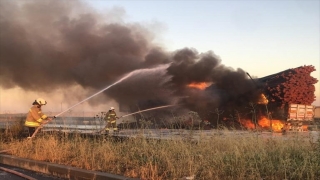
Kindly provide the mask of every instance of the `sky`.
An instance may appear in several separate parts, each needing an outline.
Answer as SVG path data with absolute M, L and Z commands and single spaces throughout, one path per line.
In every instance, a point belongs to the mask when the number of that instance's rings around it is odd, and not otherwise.
M 254 77 L 262 77 L 288 69 L 306 65 L 313 65 L 317 70 L 310 75 L 320 80 L 320 0 L 312 0 L 243 0 L 199 0 L 195 1 L 191 0 L 161 0 L 140 1 L 134 0 L 123 1 L 99 0 L 86 0 L 87 5 L 108 17 L 108 13 L 113 13 L 113 18 L 106 21 L 120 21 L 124 23 L 138 23 L 154 32 L 153 42 L 169 51 L 173 51 L 187 47 L 194 48 L 201 53 L 212 51 L 221 58 L 223 64 L 235 69 L 240 68 L 244 70 Z M 27 96 L 41 96 L 48 97 L 49 101 L 53 101 L 48 95 L 41 92 L 31 92 L 25 93 L 18 87 L 11 89 L 0 89 L 0 112 L 19 111 L 23 110 L 30 106 L 30 103 L 11 106 L 12 102 L 16 102 Z M 313 105 L 320 106 L 320 84 L 319 81 L 316 85 L 316 93 L 317 98 Z M 64 109 L 68 107 L 62 98 L 54 101 L 59 102 L 55 109 Z M 14 94 L 14 96 L 5 96 L 9 94 Z M 67 92 L 73 92 L 69 88 Z M 107 106 L 111 105 L 115 102 L 111 102 Z
M 125 22 L 138 22 L 143 23 L 158 31 L 159 36 L 155 40 L 169 50 L 173 50 L 180 49 L 184 47 L 192 47 L 196 49 L 200 52 L 212 51 L 221 58 L 222 63 L 235 69 L 241 68 L 248 72 L 251 76 L 262 77 L 288 69 L 306 65 L 313 65 L 317 70 L 310 75 L 320 80 L 320 0 L 281 0 L 277 1 L 273 0 L 240 0 L 236 1 L 230 0 L 189 0 L 185 1 L 179 0 L 129 1 L 89 0 L 88 3 L 101 12 L 112 9 L 122 9 Z M 320 106 L 320 82 L 316 84 L 316 93 L 317 99 L 314 104 Z

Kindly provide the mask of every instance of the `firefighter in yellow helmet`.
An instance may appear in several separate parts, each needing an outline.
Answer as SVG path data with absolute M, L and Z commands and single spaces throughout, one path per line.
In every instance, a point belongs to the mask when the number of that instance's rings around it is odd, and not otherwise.
M 105 119 L 105 120 L 107 124 L 105 130 L 107 134 L 112 126 L 113 129 L 115 133 L 116 131 L 117 133 L 118 129 L 116 123 L 116 119 L 120 119 L 117 116 L 116 111 L 115 113 L 115 108 L 113 107 L 112 106 L 106 114 Z
M 48 118 L 47 115 L 43 114 L 41 110 L 41 106 L 46 105 L 47 103 L 44 99 L 40 98 L 39 98 L 35 100 L 32 105 L 33 105 L 30 109 L 27 115 L 25 123 L 25 126 L 28 127 L 29 133 L 29 138 L 34 133 L 37 127 L 39 127 L 42 123 L 46 123 L 52 118 Z

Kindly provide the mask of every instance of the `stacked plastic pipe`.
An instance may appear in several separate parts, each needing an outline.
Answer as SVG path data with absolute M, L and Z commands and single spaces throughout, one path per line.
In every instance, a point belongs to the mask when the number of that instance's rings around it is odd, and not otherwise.
M 316 70 L 314 66 L 310 65 L 306 66 L 307 65 L 299 67 L 290 69 L 274 74 L 257 79 L 262 84 L 265 94 L 271 102 L 275 102 L 282 105 L 291 103 L 296 104 L 303 104 L 310 105 L 314 102 L 316 97 L 315 94 L 315 85 L 318 81 L 317 79 L 311 76 L 311 73 Z

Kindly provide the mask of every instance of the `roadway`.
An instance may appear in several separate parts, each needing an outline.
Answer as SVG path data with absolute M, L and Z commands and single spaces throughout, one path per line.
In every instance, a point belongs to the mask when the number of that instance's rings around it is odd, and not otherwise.
M 0 164 L 0 179 L 3 180 L 24 180 L 28 179 L 32 180 L 33 177 L 33 179 L 46 180 L 65 180 L 67 179 L 56 177 L 51 175 L 39 173 L 34 171 L 24 169 L 16 167 L 3 164 Z M 11 171 L 18 172 L 19 175 L 14 174 L 10 172 Z M 26 176 L 20 176 L 21 174 Z M 7 169 L 11 170 L 8 172 Z

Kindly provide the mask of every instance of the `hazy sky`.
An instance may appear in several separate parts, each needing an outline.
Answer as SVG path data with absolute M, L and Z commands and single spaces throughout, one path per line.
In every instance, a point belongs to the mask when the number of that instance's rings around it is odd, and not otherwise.
M 173 51 L 187 47 L 196 49 L 200 52 L 212 51 L 221 58 L 223 64 L 235 69 L 241 68 L 255 77 L 262 77 L 288 69 L 304 65 L 313 65 L 317 70 L 310 75 L 320 80 L 320 0 L 217 0 L 140 0 L 115 1 L 107 0 L 86 0 L 85 2 L 90 6 L 106 16 L 108 22 L 112 21 L 126 23 L 137 23 L 150 29 L 155 35 L 154 42 L 169 51 Z M 30 97 L 44 96 L 50 102 L 54 101 L 59 102 L 52 111 L 68 108 L 63 99 L 57 99 L 37 92 L 25 94 L 19 87 L 12 89 L 4 89 L 0 89 L 0 113 L 14 109 L 24 112 L 31 104 Z M 316 92 L 317 100 L 312 104 L 320 106 L 320 84 L 319 81 L 316 85 Z M 27 99 L 25 104 L 16 103 L 22 99 Z M 71 104 L 79 102 L 75 99 Z M 65 93 L 72 91 L 64 89 Z M 63 93 L 55 91 L 51 93 Z M 112 16 L 107 15 L 112 12 Z
M 158 43 L 169 50 L 173 50 L 180 49 L 184 47 L 192 47 L 196 49 L 200 52 L 205 52 L 211 50 L 221 58 L 223 64 L 235 68 L 241 68 L 248 72 L 253 76 L 261 77 L 288 69 L 304 65 L 313 65 L 318 70 L 311 74 L 320 81 L 320 13 L 319 14 L 320 5 L 319 0 L 246 0 L 229 1 L 227 0 L 200 0 L 195 1 L 191 0 L 184 1 L 180 0 L 167 0 L 142 1 L 132 0 L 128 1 L 90 0 L 88 3 L 101 12 L 112 9 L 122 10 L 122 17 L 126 23 L 137 22 L 148 25 L 156 31 L 159 36 L 155 37 Z M 313 104 L 320 105 L 320 83 L 316 83 L 316 89 L 317 101 Z

